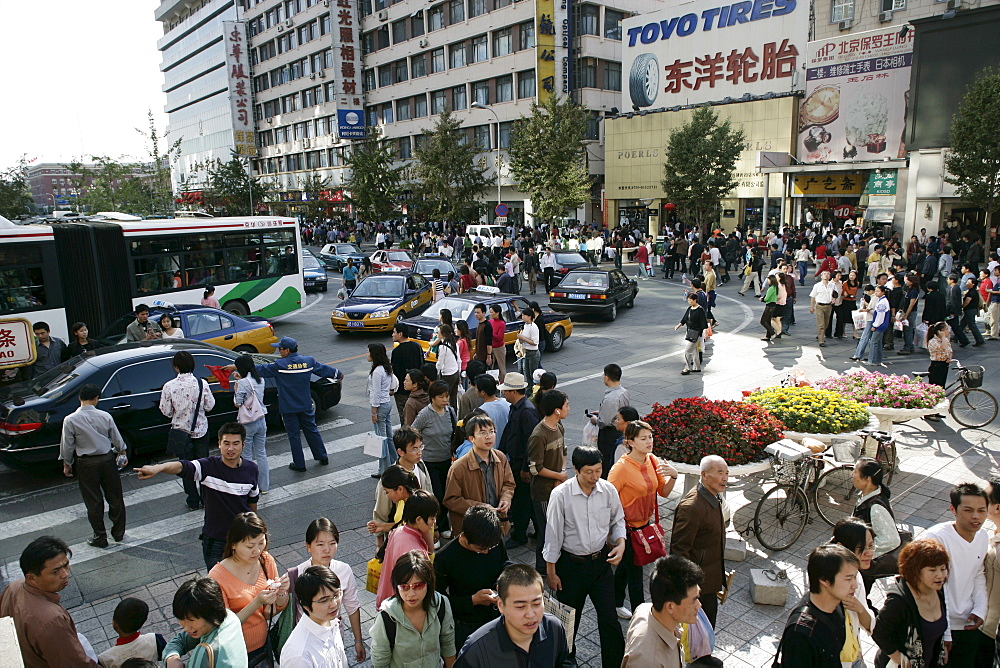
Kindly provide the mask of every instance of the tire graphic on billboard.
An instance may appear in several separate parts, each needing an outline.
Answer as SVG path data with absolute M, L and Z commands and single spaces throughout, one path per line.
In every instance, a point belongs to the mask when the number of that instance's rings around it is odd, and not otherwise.
M 657 98 L 659 86 L 659 66 L 657 58 L 651 52 L 638 55 L 633 62 L 629 77 L 629 84 L 630 96 L 633 104 L 639 107 L 647 107 L 652 105 Z

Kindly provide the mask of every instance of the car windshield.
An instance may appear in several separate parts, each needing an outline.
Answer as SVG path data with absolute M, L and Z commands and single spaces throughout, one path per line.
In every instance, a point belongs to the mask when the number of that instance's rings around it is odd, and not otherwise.
M 86 361 L 84 357 L 78 356 L 44 373 L 28 382 L 28 386 L 35 395 L 42 397 L 57 397 L 61 395 L 61 390 L 70 385 L 80 376 L 79 369 Z
M 351 245 L 337 245 L 336 248 L 336 253 L 341 254 L 352 254 L 360 252 L 357 248 Z
M 446 298 L 432 304 L 422 315 L 438 320 L 441 309 L 447 309 L 451 311 L 453 317 L 453 321 L 463 320 L 468 321 L 472 313 L 475 303 L 464 299 Z
M 403 296 L 403 291 L 405 280 L 403 277 L 390 277 L 378 276 L 364 279 L 357 287 L 351 296 L 354 297 L 393 297 L 398 298 Z
M 388 260 L 396 262 L 406 262 L 410 261 L 410 257 L 407 253 L 403 251 L 397 252 L 388 252 Z
M 316 258 L 310 253 L 304 253 L 302 258 L 303 264 L 303 269 L 313 269 L 318 270 L 322 269 L 322 266 Z
M 422 274 L 431 274 L 435 268 L 439 269 L 443 277 L 447 277 L 447 273 L 454 270 L 448 262 L 440 260 L 421 260 L 416 263 L 415 271 Z
M 585 264 L 587 261 L 578 253 L 571 252 L 567 253 L 555 253 L 557 263 L 562 265 L 569 264 Z
M 607 274 L 600 273 L 580 272 L 571 272 L 562 280 L 561 285 L 601 288 L 608 288 L 608 278 Z

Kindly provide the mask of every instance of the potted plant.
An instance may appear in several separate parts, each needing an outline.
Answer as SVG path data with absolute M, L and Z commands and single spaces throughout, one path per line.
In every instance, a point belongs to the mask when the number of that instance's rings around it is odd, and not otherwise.
M 944 389 L 938 385 L 930 384 L 921 379 L 875 372 L 860 371 L 829 378 L 816 383 L 817 387 L 836 392 L 842 396 L 867 405 L 867 411 L 880 420 L 879 429 L 891 432 L 893 423 L 945 412 L 947 408 Z
M 775 416 L 785 426 L 785 437 L 797 440 L 808 437 L 812 437 L 829 444 L 836 435 L 846 434 L 868 426 L 874 421 L 863 403 L 844 397 L 833 391 L 811 387 L 773 387 L 754 391 L 747 398 L 748 402 L 759 406 Z

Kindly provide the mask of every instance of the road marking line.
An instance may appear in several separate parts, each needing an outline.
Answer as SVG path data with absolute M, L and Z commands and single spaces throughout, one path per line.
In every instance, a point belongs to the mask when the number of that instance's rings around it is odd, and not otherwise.
M 317 299 L 300 309 L 284 315 L 267 319 L 271 322 L 281 321 L 294 315 L 301 313 L 310 309 L 324 299 L 324 293 L 317 293 Z

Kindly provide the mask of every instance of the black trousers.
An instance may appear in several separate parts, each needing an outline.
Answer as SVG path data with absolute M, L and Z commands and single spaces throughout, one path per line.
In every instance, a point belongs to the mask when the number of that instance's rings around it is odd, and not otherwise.
M 623 660 L 625 643 L 620 623 L 614 606 L 614 587 L 612 567 L 606 560 L 607 549 L 597 559 L 578 561 L 564 552 L 556 565 L 556 572 L 562 582 L 562 588 L 557 595 L 558 599 L 576 610 L 575 630 L 578 631 L 585 603 L 588 595 L 596 611 L 601 652 L 602 665 L 608 667 L 621 666 Z
M 448 512 L 443 503 L 444 496 L 448 471 L 452 463 L 450 460 L 437 462 L 425 461 L 434 494 L 438 501 L 440 506 L 437 521 L 437 529 L 442 532 L 450 529 L 450 524 L 448 516 Z
M 554 271 L 552 267 L 545 267 L 543 271 L 545 287 L 546 291 L 551 290 L 554 286 L 553 281 L 553 277 Z
M 530 495 L 530 484 L 520 479 L 519 470 L 514 470 L 515 490 L 512 498 L 510 514 L 513 526 L 512 531 L 512 537 L 516 540 L 522 542 L 527 540 L 527 530 L 529 522 L 535 523 L 536 536 L 538 532 L 538 523 L 534 521 L 534 510 Z M 542 540 L 543 536 L 538 536 L 538 541 Z
M 118 541 L 124 536 L 126 524 L 126 512 L 120 476 L 116 463 L 116 454 L 112 451 L 104 455 L 84 457 L 77 457 L 75 463 L 75 474 L 78 480 L 82 497 L 87 510 L 87 515 L 95 536 L 106 539 L 107 535 L 103 517 L 105 500 L 107 503 L 109 516 L 112 522 L 112 536 Z
M 699 597 L 702 607 L 706 614 L 713 628 L 715 629 L 719 602 L 717 594 L 714 592 L 703 592 Z
M 953 643 L 947 664 L 947 668 L 992 668 L 992 656 L 988 651 L 984 651 L 983 645 L 987 645 L 986 650 L 989 649 L 990 638 L 979 630 L 968 631 L 964 630 L 951 630 Z
M 208 441 L 208 434 L 190 441 L 183 459 L 188 461 L 201 458 L 207 458 L 209 450 Z M 184 491 L 187 497 L 187 503 L 189 507 L 195 509 L 202 504 L 202 499 L 199 484 L 188 478 L 182 479 Z
M 631 530 L 627 530 L 624 553 L 621 561 L 615 569 L 614 585 L 615 589 L 615 601 L 616 607 L 624 606 L 626 588 L 633 612 L 644 600 L 643 581 L 643 567 L 635 565 L 634 558 L 634 551 L 629 536 Z
M 931 361 L 928 372 L 929 374 L 928 379 L 929 383 L 938 385 L 942 387 L 946 387 L 948 372 L 949 374 L 949 363 L 945 361 Z
M 598 432 L 597 445 L 602 455 L 602 478 L 607 479 L 612 466 L 614 463 L 614 456 L 617 446 L 617 440 L 620 435 L 616 427 L 601 427 Z

